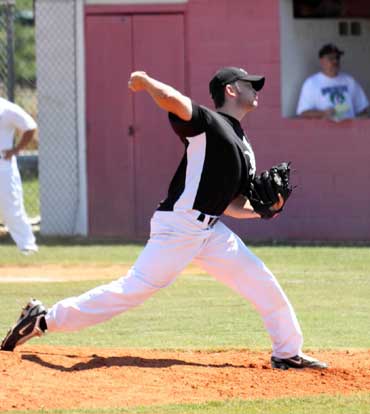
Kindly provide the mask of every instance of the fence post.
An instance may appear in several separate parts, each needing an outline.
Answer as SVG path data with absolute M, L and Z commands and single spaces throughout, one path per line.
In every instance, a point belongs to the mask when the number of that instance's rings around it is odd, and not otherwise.
M 0 3 L 5 5 L 6 26 L 7 46 L 7 94 L 8 100 L 14 102 L 15 79 L 14 66 L 14 10 L 15 0 L 7 0 L 4 2 Z

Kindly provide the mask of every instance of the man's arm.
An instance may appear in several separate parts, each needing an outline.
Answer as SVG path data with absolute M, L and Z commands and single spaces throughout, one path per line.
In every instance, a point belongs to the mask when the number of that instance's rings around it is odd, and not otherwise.
M 244 195 L 239 195 L 232 201 L 224 212 L 225 215 L 235 218 L 240 219 L 249 219 L 262 218 L 259 214 L 255 212 L 248 199 Z M 274 204 L 274 205 L 270 207 L 271 211 L 275 211 L 277 212 L 282 208 L 284 204 L 284 200 L 282 196 L 278 193 L 279 201 Z
M 317 110 L 307 110 L 298 115 L 300 118 L 313 119 L 327 119 L 331 120 L 335 113 L 334 107 L 323 111 Z
M 148 76 L 145 71 L 136 71 L 131 74 L 128 84 L 129 88 L 134 92 L 142 91 L 143 90 L 150 94 L 153 99 L 158 106 L 165 111 L 173 113 L 183 120 L 188 122 L 192 117 L 192 105 L 191 100 L 172 87 Z
M 302 112 L 299 116 L 300 118 L 313 119 L 326 119 L 331 120 L 335 113 L 335 112 L 334 108 L 332 108 L 324 111 L 314 110 L 309 110 Z M 369 116 L 368 108 L 367 108 L 356 115 L 356 118 L 368 118 Z
M 30 143 L 34 137 L 34 136 L 36 129 L 31 129 L 33 130 L 28 130 L 24 132 L 19 142 L 14 148 L 7 150 L 3 151 L 4 159 L 8 160 L 14 155 L 16 155 Z
M 240 195 L 232 201 L 224 212 L 225 215 L 235 218 L 240 219 L 247 219 L 260 218 L 260 215 L 254 211 L 253 207 L 250 205 L 249 200 L 245 197 Z

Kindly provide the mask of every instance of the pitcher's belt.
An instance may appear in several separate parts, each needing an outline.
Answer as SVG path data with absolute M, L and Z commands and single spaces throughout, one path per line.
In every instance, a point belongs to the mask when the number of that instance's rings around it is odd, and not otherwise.
M 197 218 L 198 221 L 205 223 L 210 227 L 212 227 L 216 224 L 219 219 L 219 217 L 211 216 L 207 215 L 201 212 Z

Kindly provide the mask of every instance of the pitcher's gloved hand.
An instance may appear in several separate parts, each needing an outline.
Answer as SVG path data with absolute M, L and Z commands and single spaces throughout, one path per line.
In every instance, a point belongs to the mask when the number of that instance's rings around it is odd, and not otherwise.
M 270 168 L 269 170 L 263 171 L 260 175 L 256 175 L 250 184 L 247 196 L 254 210 L 264 219 L 268 219 L 272 218 L 282 211 L 283 208 L 292 191 L 293 187 L 290 183 L 290 162 L 284 162 Z M 275 205 L 281 206 L 277 209 Z M 283 201 L 282 206 L 281 201 Z

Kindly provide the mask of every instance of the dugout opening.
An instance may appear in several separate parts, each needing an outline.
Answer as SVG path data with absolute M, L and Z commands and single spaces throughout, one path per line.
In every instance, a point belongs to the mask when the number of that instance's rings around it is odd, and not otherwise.
M 370 100 L 370 13 L 367 0 L 280 0 L 281 72 L 281 100 L 282 116 L 288 118 L 295 117 L 298 98 L 302 84 L 307 77 L 320 70 L 317 53 L 321 46 L 327 43 L 334 43 L 341 49 L 345 51 L 341 64 L 341 70 L 348 73 L 356 79 L 361 85 Z

